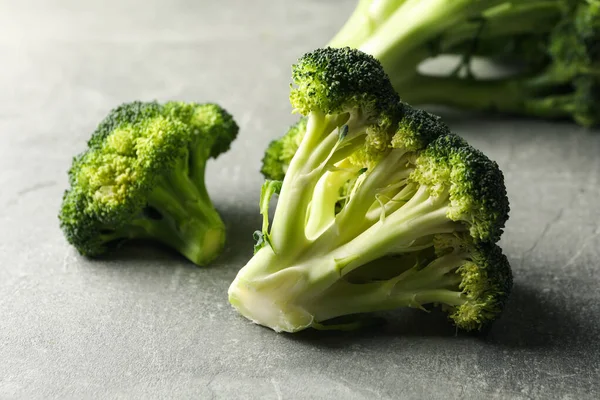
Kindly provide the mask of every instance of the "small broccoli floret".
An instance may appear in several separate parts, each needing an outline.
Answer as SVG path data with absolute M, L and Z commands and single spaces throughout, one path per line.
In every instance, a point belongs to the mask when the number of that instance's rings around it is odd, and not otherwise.
M 353 51 L 348 48 L 343 48 L 336 51 L 329 48 L 315 50 L 299 59 L 292 72 L 293 87 L 290 93 L 290 101 L 297 111 L 304 115 L 317 111 L 326 114 L 337 114 L 360 110 L 369 117 L 376 116 L 380 118 L 390 117 L 396 110 L 398 97 L 389 83 L 388 78 L 379 62 L 372 57 L 360 52 Z
M 69 173 L 70 188 L 65 192 L 59 216 L 61 227 L 68 241 L 85 256 L 97 256 L 104 253 L 111 247 L 129 239 L 153 239 L 172 247 L 196 264 L 203 265 L 215 258 L 223 247 L 225 236 L 224 224 L 213 206 L 205 187 L 204 178 L 205 164 L 209 157 L 215 157 L 228 149 L 231 141 L 236 137 L 238 128 L 231 116 L 222 108 L 214 104 L 203 104 L 172 102 L 161 105 L 155 102 L 132 102 L 117 107 L 101 122 L 89 141 L 87 150 L 75 158 Z
M 419 155 L 416 161 L 416 167 L 410 178 L 422 187 L 428 187 L 429 193 L 434 195 L 437 200 L 448 196 L 447 216 L 454 221 L 461 221 L 467 225 L 471 235 L 475 240 L 496 242 L 500 238 L 503 226 L 508 217 L 509 206 L 503 181 L 503 175 L 497 164 L 489 159 L 479 151 L 471 147 L 462 139 L 454 135 L 441 136 Z
M 266 179 L 277 180 L 282 180 L 296 151 L 297 151 L 306 130 L 307 119 L 303 117 L 295 124 L 291 126 L 283 137 L 272 141 L 266 151 L 262 161 L 263 165 L 261 171 Z
M 379 60 L 390 77 L 394 87 L 404 100 L 412 104 L 441 104 L 476 110 L 495 111 L 547 118 L 569 118 L 585 126 L 600 125 L 600 97 L 597 93 L 600 80 L 600 0 L 456 0 L 450 1 L 428 0 L 361 0 L 348 21 L 329 44 L 334 47 L 350 46 L 369 53 Z M 518 65 L 509 76 L 498 78 L 479 78 L 472 72 L 472 61 L 478 57 L 491 62 L 500 61 Z M 457 68 L 442 76 L 428 75 L 419 68 L 422 62 L 440 55 L 459 56 Z
M 255 255 L 239 273 L 229 290 L 230 301 L 245 317 L 275 330 L 292 332 L 311 327 L 319 328 L 326 319 L 383 308 L 379 301 L 370 305 L 350 302 L 353 306 L 337 311 L 328 305 L 345 303 L 345 297 L 336 298 L 337 288 L 345 285 L 346 277 L 374 262 L 390 257 L 408 257 L 434 248 L 435 238 L 443 234 L 460 234 L 475 247 L 499 240 L 509 209 L 502 174 L 495 163 L 454 134 L 436 116 L 414 109 L 396 99 L 395 107 L 387 105 L 391 95 L 380 87 L 389 83 L 380 69 L 372 67 L 372 58 L 365 56 L 365 63 L 359 51 L 326 49 L 327 60 L 352 60 L 354 65 L 335 62 L 329 67 L 319 64 L 319 68 L 330 72 L 320 77 L 322 88 L 299 84 L 291 92 L 302 90 L 291 98 L 300 98 L 308 108 L 298 107 L 307 117 L 304 133 L 293 133 L 301 140 L 281 183 L 269 180 L 264 184 L 261 206 L 264 221 Z M 329 93 L 324 89 L 338 83 L 355 90 L 346 90 L 346 100 L 336 91 L 331 93 L 335 101 L 321 98 Z M 269 199 L 275 193 L 279 193 L 279 199 L 270 230 L 267 218 Z M 270 169 L 280 160 L 281 148 L 274 152 L 272 146 L 266 151 Z M 380 74 L 370 78 L 374 89 L 362 82 L 354 87 L 351 80 L 371 74 Z M 456 288 L 454 307 L 465 304 L 467 295 Z M 472 316 L 471 321 L 486 319 L 483 307 L 481 313 Z M 345 104 L 321 110 L 322 104 Z M 307 68 L 304 58 L 297 65 Z M 310 54 L 304 57 L 313 61 L 314 56 Z M 337 58 L 336 52 L 342 52 L 343 58 Z M 463 328 L 469 323 L 456 323 Z M 376 96 L 384 96 L 385 100 L 377 100 Z M 311 101 L 311 93 L 318 98 Z

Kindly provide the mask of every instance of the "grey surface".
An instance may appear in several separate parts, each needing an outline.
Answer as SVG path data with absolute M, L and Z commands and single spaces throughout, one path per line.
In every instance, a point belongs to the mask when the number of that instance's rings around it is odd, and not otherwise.
M 335 32 L 353 7 L 353 1 L 159 1 L 0 0 L 0 398 L 243 398 L 288 399 L 339 398 L 349 399 L 398 398 L 532 398 L 591 399 L 600 397 L 600 304 L 598 261 L 600 244 L 600 135 L 569 124 L 445 114 L 450 126 L 499 162 L 504 171 L 513 209 L 502 244 L 515 269 L 515 289 L 505 314 L 485 338 L 456 334 L 441 315 L 408 310 L 389 314 L 389 323 L 379 330 L 350 333 L 277 334 L 254 325 L 235 314 L 226 301 L 226 288 L 251 253 L 251 233 L 260 224 L 257 207 L 261 178 L 258 172 L 263 147 L 294 121 L 287 99 L 290 64 L 303 52 L 323 44 Z M 117 103 L 137 99 L 216 101 L 232 111 L 242 128 L 231 152 L 209 165 L 208 187 L 231 232 L 226 251 L 211 268 L 198 269 L 166 249 L 135 244 L 100 262 L 83 259 L 63 240 L 56 218 L 72 155 L 81 151 L 96 123 Z

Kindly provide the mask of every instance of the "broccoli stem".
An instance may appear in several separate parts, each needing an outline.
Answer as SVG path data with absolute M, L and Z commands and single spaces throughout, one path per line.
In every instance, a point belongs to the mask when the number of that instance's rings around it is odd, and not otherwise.
M 452 306 L 459 306 L 467 302 L 459 287 L 461 277 L 453 271 L 464 263 L 463 257 L 454 255 L 442 256 L 421 270 L 416 266 L 391 279 L 363 284 L 351 283 L 340 278 L 334 257 L 330 254 L 325 256 L 305 258 L 285 261 L 273 252 L 271 248 L 265 247 L 260 250 L 241 271 L 229 289 L 229 299 L 242 315 L 278 331 L 294 332 L 310 326 L 339 316 L 393 309 L 403 306 L 421 308 L 423 304 L 440 303 Z
M 438 38 L 443 32 L 496 5 L 503 3 L 507 0 L 493 0 L 477 2 L 470 0 L 408 0 L 365 42 L 360 46 L 361 50 L 372 55 L 380 61 L 386 70 L 391 71 L 398 65 L 405 65 L 405 60 L 413 60 L 416 54 L 424 47 Z M 424 56 L 419 55 L 422 61 Z
M 416 104 L 443 104 L 459 108 L 483 111 L 498 111 L 515 114 L 552 118 L 569 117 L 573 112 L 572 97 L 568 95 L 559 95 L 542 100 L 524 90 L 528 83 L 521 77 L 482 81 L 468 81 L 453 77 L 433 77 L 418 75 L 417 68 L 425 59 L 440 54 L 462 54 L 467 58 L 480 52 L 476 42 L 499 38 L 514 38 L 524 34 L 549 32 L 555 27 L 562 11 L 559 1 L 553 0 L 518 2 L 510 0 L 489 0 L 477 2 L 470 0 L 384 0 L 380 1 L 362 1 L 344 26 L 329 44 L 334 47 L 349 46 L 359 48 L 377 58 L 391 77 L 393 85 L 404 101 Z
M 445 203 L 447 193 L 436 199 L 429 198 L 428 188 L 422 186 L 403 206 L 350 240 L 344 235 L 345 229 L 341 229 L 342 225 L 337 221 L 312 244 L 305 252 L 307 257 L 321 257 L 325 254 L 329 254 L 335 262 L 337 271 L 341 276 L 346 275 L 362 265 L 385 256 L 410 251 L 417 251 L 432 245 L 431 239 L 435 234 L 452 232 L 461 229 L 459 223 L 450 220 L 447 216 L 447 207 Z
M 206 203 L 213 204 L 206 188 L 205 179 L 206 163 L 209 157 L 210 146 L 205 143 L 199 143 L 194 150 L 190 151 L 188 163 L 189 163 L 189 176 L 195 187 L 198 193 L 199 198 Z
M 344 25 L 328 45 L 332 47 L 342 47 L 347 46 L 355 48 L 359 47 L 376 29 L 375 21 L 369 16 L 369 9 L 371 6 L 372 0 L 360 0 L 354 11 Z
M 340 277 L 346 275 L 362 265 L 387 255 L 409 251 L 416 251 L 432 245 L 431 238 L 433 234 L 454 232 L 459 228 L 457 223 L 448 219 L 445 203 L 447 192 L 434 201 L 430 197 L 428 188 L 422 186 L 406 204 L 382 221 L 376 223 L 356 237 L 348 241 L 341 233 L 340 225 L 337 220 L 321 235 L 311 242 L 305 241 L 299 251 L 291 257 L 288 252 L 279 255 L 270 248 L 260 250 L 258 254 L 264 255 L 266 251 L 272 252 L 276 260 L 270 259 L 271 264 L 278 270 L 294 266 L 296 274 L 301 271 L 310 276 L 312 294 L 318 293 Z M 254 257 L 243 270 L 239 277 L 247 276 L 254 277 L 263 276 L 268 267 L 261 265 L 263 257 Z M 418 246 L 412 246 L 416 240 L 421 240 Z M 321 286 L 313 284 L 317 281 L 322 282 Z M 319 263 L 318 267 L 312 263 Z
M 454 77 L 440 77 L 420 75 L 403 84 L 404 89 L 400 89 L 404 100 L 412 103 L 425 104 L 442 104 L 458 108 L 480 111 L 497 111 L 517 115 L 527 115 L 548 118 L 562 118 L 570 116 L 572 112 L 572 97 L 568 95 L 557 95 L 537 98 L 537 94 L 543 88 L 534 86 L 525 78 L 520 79 L 508 78 L 489 80 L 473 80 Z
M 296 332 L 312 325 L 314 318 L 304 307 L 304 298 L 314 297 L 333 284 L 339 277 L 335 270 L 335 263 L 325 260 L 318 262 L 314 259 L 313 264 L 301 265 L 299 258 L 291 259 L 284 254 L 276 255 L 269 245 L 259 250 L 238 274 L 228 290 L 229 302 L 243 315 L 255 322 L 268 326 L 277 331 Z
M 422 104 L 443 104 L 460 108 L 473 108 L 480 111 L 500 110 L 505 111 L 516 111 L 523 106 L 521 93 L 514 81 L 508 79 L 494 80 L 475 80 L 456 77 L 443 77 L 418 75 L 404 85 L 405 87 L 401 92 L 405 101 Z
M 301 143 L 290 164 L 286 173 L 286 178 L 283 183 L 273 221 L 270 239 L 276 252 L 280 249 L 285 249 L 287 255 L 292 257 L 308 243 L 304 228 L 309 205 L 315 186 L 325 170 L 327 160 L 338 141 L 338 136 L 334 129 L 339 123 L 337 115 L 331 116 L 312 111 L 308 117 L 306 132 Z
M 224 225 L 219 226 L 218 224 L 208 225 L 200 220 L 188 218 L 184 223 L 168 217 L 161 221 L 156 221 L 145 218 L 136 219 L 131 223 L 137 228 L 141 228 L 142 231 L 129 237 L 138 238 L 153 239 L 173 248 L 178 251 L 191 261 L 198 265 L 205 265 L 214 259 L 222 247 L 224 242 Z
M 561 9 L 556 0 L 542 0 L 534 2 L 530 1 L 521 3 L 514 3 L 508 2 L 497 7 L 490 8 L 483 13 L 481 18 L 467 20 L 462 23 L 452 27 L 444 33 L 439 42 L 439 53 L 451 52 L 455 46 L 475 40 L 482 41 L 502 37 L 510 39 L 523 34 L 540 34 L 544 32 L 550 32 L 555 26 L 561 15 Z
M 414 242 L 423 238 L 430 237 L 435 234 L 453 232 L 460 228 L 458 223 L 450 220 L 447 216 L 447 207 L 444 200 L 447 194 L 437 199 L 430 198 L 427 187 L 422 186 L 407 203 L 384 219 L 379 221 L 351 240 L 347 241 L 343 235 L 339 235 L 341 225 L 334 224 L 315 244 L 315 251 L 324 252 L 320 246 L 327 245 L 334 249 L 331 253 L 337 264 L 338 271 L 342 276 L 369 262 L 385 256 L 408 251 L 415 251 L 432 245 L 432 243 L 422 243 L 417 247 L 412 246 Z
M 403 306 L 421 308 L 423 304 L 440 303 L 452 306 L 463 305 L 466 301 L 459 287 L 462 277 L 453 271 L 465 263 L 463 256 L 450 254 L 437 259 L 421 270 L 416 266 L 391 279 L 363 284 L 350 283 L 343 280 L 339 281 L 329 290 L 322 295 L 328 299 L 325 303 L 320 298 L 317 304 L 328 304 L 326 314 L 320 313 L 316 319 L 321 320 L 328 319 L 353 312 L 351 311 L 357 309 L 361 312 L 371 312 L 397 308 Z M 333 308 L 328 307 L 333 304 Z
M 376 207 L 371 207 L 365 217 L 364 230 L 383 218 L 397 210 L 409 201 L 416 192 L 417 190 L 417 185 L 413 183 L 408 182 L 402 186 L 398 186 L 399 190 L 391 199 L 388 195 L 389 200 L 382 204 L 372 204 Z
M 554 28 L 561 11 L 555 0 L 542 0 L 523 4 L 506 0 L 489 0 L 477 2 L 470 0 L 408 0 L 391 15 L 387 15 L 387 20 L 367 38 L 362 38 L 362 43 L 352 39 L 346 43 L 337 37 L 329 44 L 335 47 L 348 45 L 369 53 L 379 60 L 394 82 L 394 86 L 404 99 L 402 89 L 411 84 L 411 80 L 418 67 L 424 60 L 442 54 L 462 54 L 467 58 L 478 53 L 477 42 L 504 37 L 512 38 L 522 34 L 547 32 Z
M 344 315 L 392 310 L 403 307 L 420 308 L 425 304 L 438 303 L 453 306 L 458 306 L 464 304 L 466 300 L 460 290 L 427 288 L 415 288 L 399 290 L 395 290 L 396 278 L 389 281 L 360 284 L 353 284 L 342 280 L 338 282 L 320 298 L 316 299 L 311 308 L 315 321 L 322 322 Z
M 335 220 L 335 208 L 340 196 L 339 190 L 344 184 L 356 174 L 356 171 L 350 170 L 351 166 L 347 165 L 348 169 L 343 169 L 326 172 L 317 184 L 310 204 L 310 208 L 306 228 L 306 236 L 310 241 L 316 238 Z
M 364 219 L 368 211 L 376 200 L 376 197 L 379 192 L 389 186 L 407 179 L 412 171 L 412 168 L 407 167 L 409 161 L 402 156 L 407 152 L 403 150 L 394 149 L 379 163 L 375 167 L 372 171 L 367 172 L 365 179 L 352 194 L 349 201 L 338 215 L 337 222 L 340 226 L 346 226 L 347 228 L 339 234 L 347 239 L 352 238 L 364 230 L 364 224 L 353 222 L 358 218 Z M 340 242 L 345 243 L 343 239 Z
M 168 223 L 167 226 L 171 228 L 165 230 L 165 224 L 149 224 L 151 230 L 150 234 L 159 240 L 175 248 L 196 264 L 204 265 L 213 260 L 223 247 L 225 239 L 225 226 L 220 216 L 208 197 L 204 188 L 204 179 L 195 184 L 182 166 L 176 166 L 150 194 L 148 204 L 157 210 Z

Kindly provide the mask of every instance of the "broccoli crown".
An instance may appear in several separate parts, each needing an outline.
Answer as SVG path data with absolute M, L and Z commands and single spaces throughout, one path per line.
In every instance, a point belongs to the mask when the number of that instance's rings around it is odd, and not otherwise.
M 465 302 L 461 305 L 446 307 L 450 317 L 457 327 L 468 331 L 480 329 L 498 318 L 503 309 L 512 289 L 513 280 L 510 265 L 506 257 L 498 246 L 492 243 L 482 243 L 474 244 L 469 238 L 465 238 L 458 235 L 438 235 L 434 240 L 435 251 L 439 259 L 455 257 L 457 256 L 464 260 L 457 268 L 449 273 L 460 275 L 460 282 L 457 287 L 462 293 Z
M 302 114 L 306 115 L 312 111 L 317 111 L 327 114 L 337 114 L 358 109 L 369 115 L 393 118 L 397 112 L 399 99 L 380 63 L 373 57 L 358 50 L 347 47 L 341 49 L 328 47 L 308 53 L 301 57 L 292 68 L 292 77 L 293 83 L 290 95 L 291 104 Z
M 303 138 L 306 131 L 307 118 L 301 117 L 299 121 L 290 127 L 284 136 L 271 142 L 265 152 L 262 162 L 261 172 L 266 179 L 275 180 L 283 180 L 286 171 Z
M 227 148 L 237 133 L 237 126 L 229 114 L 214 104 L 188 104 L 171 102 L 164 105 L 153 102 L 132 102 L 117 107 L 101 122 L 89 141 L 87 150 L 75 158 L 69 172 L 70 189 L 65 192 L 59 216 L 61 226 L 69 242 L 76 246 L 82 254 L 92 256 L 106 252 L 106 244 L 114 239 L 136 236 L 137 232 L 143 230 L 144 226 L 132 226 L 131 222 L 149 212 L 147 206 L 154 189 L 165 182 L 168 174 L 178 169 L 187 175 L 189 167 L 188 160 L 200 157 L 204 163 L 208 155 L 215 156 Z
M 190 131 L 182 122 L 164 117 L 153 104 L 143 105 L 139 103 L 133 103 L 130 109 L 126 105 L 118 108 L 104 120 L 91 138 L 88 150 L 76 158 L 69 172 L 71 188 L 65 192 L 60 217 L 61 225 L 70 243 L 74 244 L 83 254 L 93 256 L 105 251 L 102 232 L 111 229 L 118 229 L 127 223 L 129 219 L 140 213 L 147 201 L 146 197 L 156 183 L 162 171 L 173 167 L 177 159 L 183 156 L 184 144 L 190 140 Z
M 463 139 L 453 134 L 438 137 L 417 157 L 415 170 L 411 175 L 411 179 L 420 184 L 428 186 L 432 196 L 437 197 L 448 196 L 450 203 L 447 213 L 448 218 L 455 221 L 460 221 L 466 224 L 472 237 L 478 241 L 487 241 L 496 242 L 501 236 L 505 222 L 508 218 L 509 205 L 502 172 L 496 163 L 492 161 L 481 152 L 467 144 Z
M 397 130 L 391 140 L 390 144 L 392 148 L 403 148 L 411 151 L 415 151 L 423 149 L 431 142 L 440 136 L 448 135 L 450 131 L 447 125 L 441 121 L 440 117 L 432 114 L 420 109 L 413 108 L 408 105 L 403 103 L 403 115 L 398 125 Z

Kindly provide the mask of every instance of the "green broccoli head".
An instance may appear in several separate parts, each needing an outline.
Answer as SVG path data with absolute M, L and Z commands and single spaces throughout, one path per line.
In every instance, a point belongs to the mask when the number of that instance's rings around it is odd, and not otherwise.
M 426 185 L 435 202 L 447 199 L 447 217 L 454 221 L 460 221 L 465 224 L 473 238 L 477 241 L 496 241 L 500 238 L 504 224 L 508 218 L 509 206 L 505 188 L 503 175 L 497 164 L 489 159 L 481 152 L 468 145 L 464 139 L 452 134 L 438 137 L 416 160 L 416 166 L 411 176 L 411 180 L 421 185 Z
M 204 183 L 204 170 L 207 159 L 227 149 L 237 133 L 237 125 L 226 111 L 214 104 L 188 104 L 171 102 L 164 105 L 153 102 L 133 102 L 117 107 L 101 122 L 89 141 L 87 150 L 75 158 L 69 173 L 70 188 L 65 192 L 59 218 L 67 240 L 86 256 L 96 256 L 106 252 L 108 248 L 125 240 L 137 238 L 158 240 L 174 248 L 197 264 L 205 264 L 218 255 L 224 243 L 224 225 L 209 199 Z
M 122 117 L 124 122 L 118 125 L 113 113 L 101 124 L 91 138 L 88 151 L 75 158 L 73 165 L 69 172 L 71 188 L 65 192 L 60 215 L 61 226 L 69 242 L 76 246 L 82 254 L 93 256 L 106 252 L 106 242 L 112 242 L 112 237 L 128 220 L 141 213 L 147 202 L 146 197 L 154 186 L 164 167 L 172 168 L 178 158 L 183 156 L 182 151 L 189 132 L 181 122 L 167 119 L 156 112 L 151 106 L 141 108 L 139 103 L 133 103 L 131 109 L 121 106 L 115 110 L 116 114 Z
M 460 304 L 447 304 L 441 303 L 456 326 L 467 331 L 474 330 L 479 330 L 497 319 L 504 308 L 512 289 L 513 280 L 510 265 L 506 257 L 497 245 L 490 243 L 480 243 L 476 244 L 468 237 L 457 235 L 440 235 L 433 239 L 437 256 L 434 262 L 436 268 L 446 266 L 443 280 L 456 277 L 456 282 L 450 290 L 460 293 Z
M 390 144 L 392 148 L 402 149 L 403 148 L 413 151 L 424 149 L 433 141 L 439 137 L 451 134 L 448 126 L 442 121 L 440 117 L 432 114 L 420 109 L 416 109 L 404 103 L 402 117 L 395 132 Z
M 290 94 L 290 102 L 303 116 L 316 111 L 325 114 L 338 114 L 357 111 L 376 118 L 392 118 L 396 115 L 399 99 L 380 63 L 371 56 L 357 50 L 348 47 L 340 49 L 328 48 L 318 49 L 301 57 L 292 69 L 292 76 L 293 84 Z

